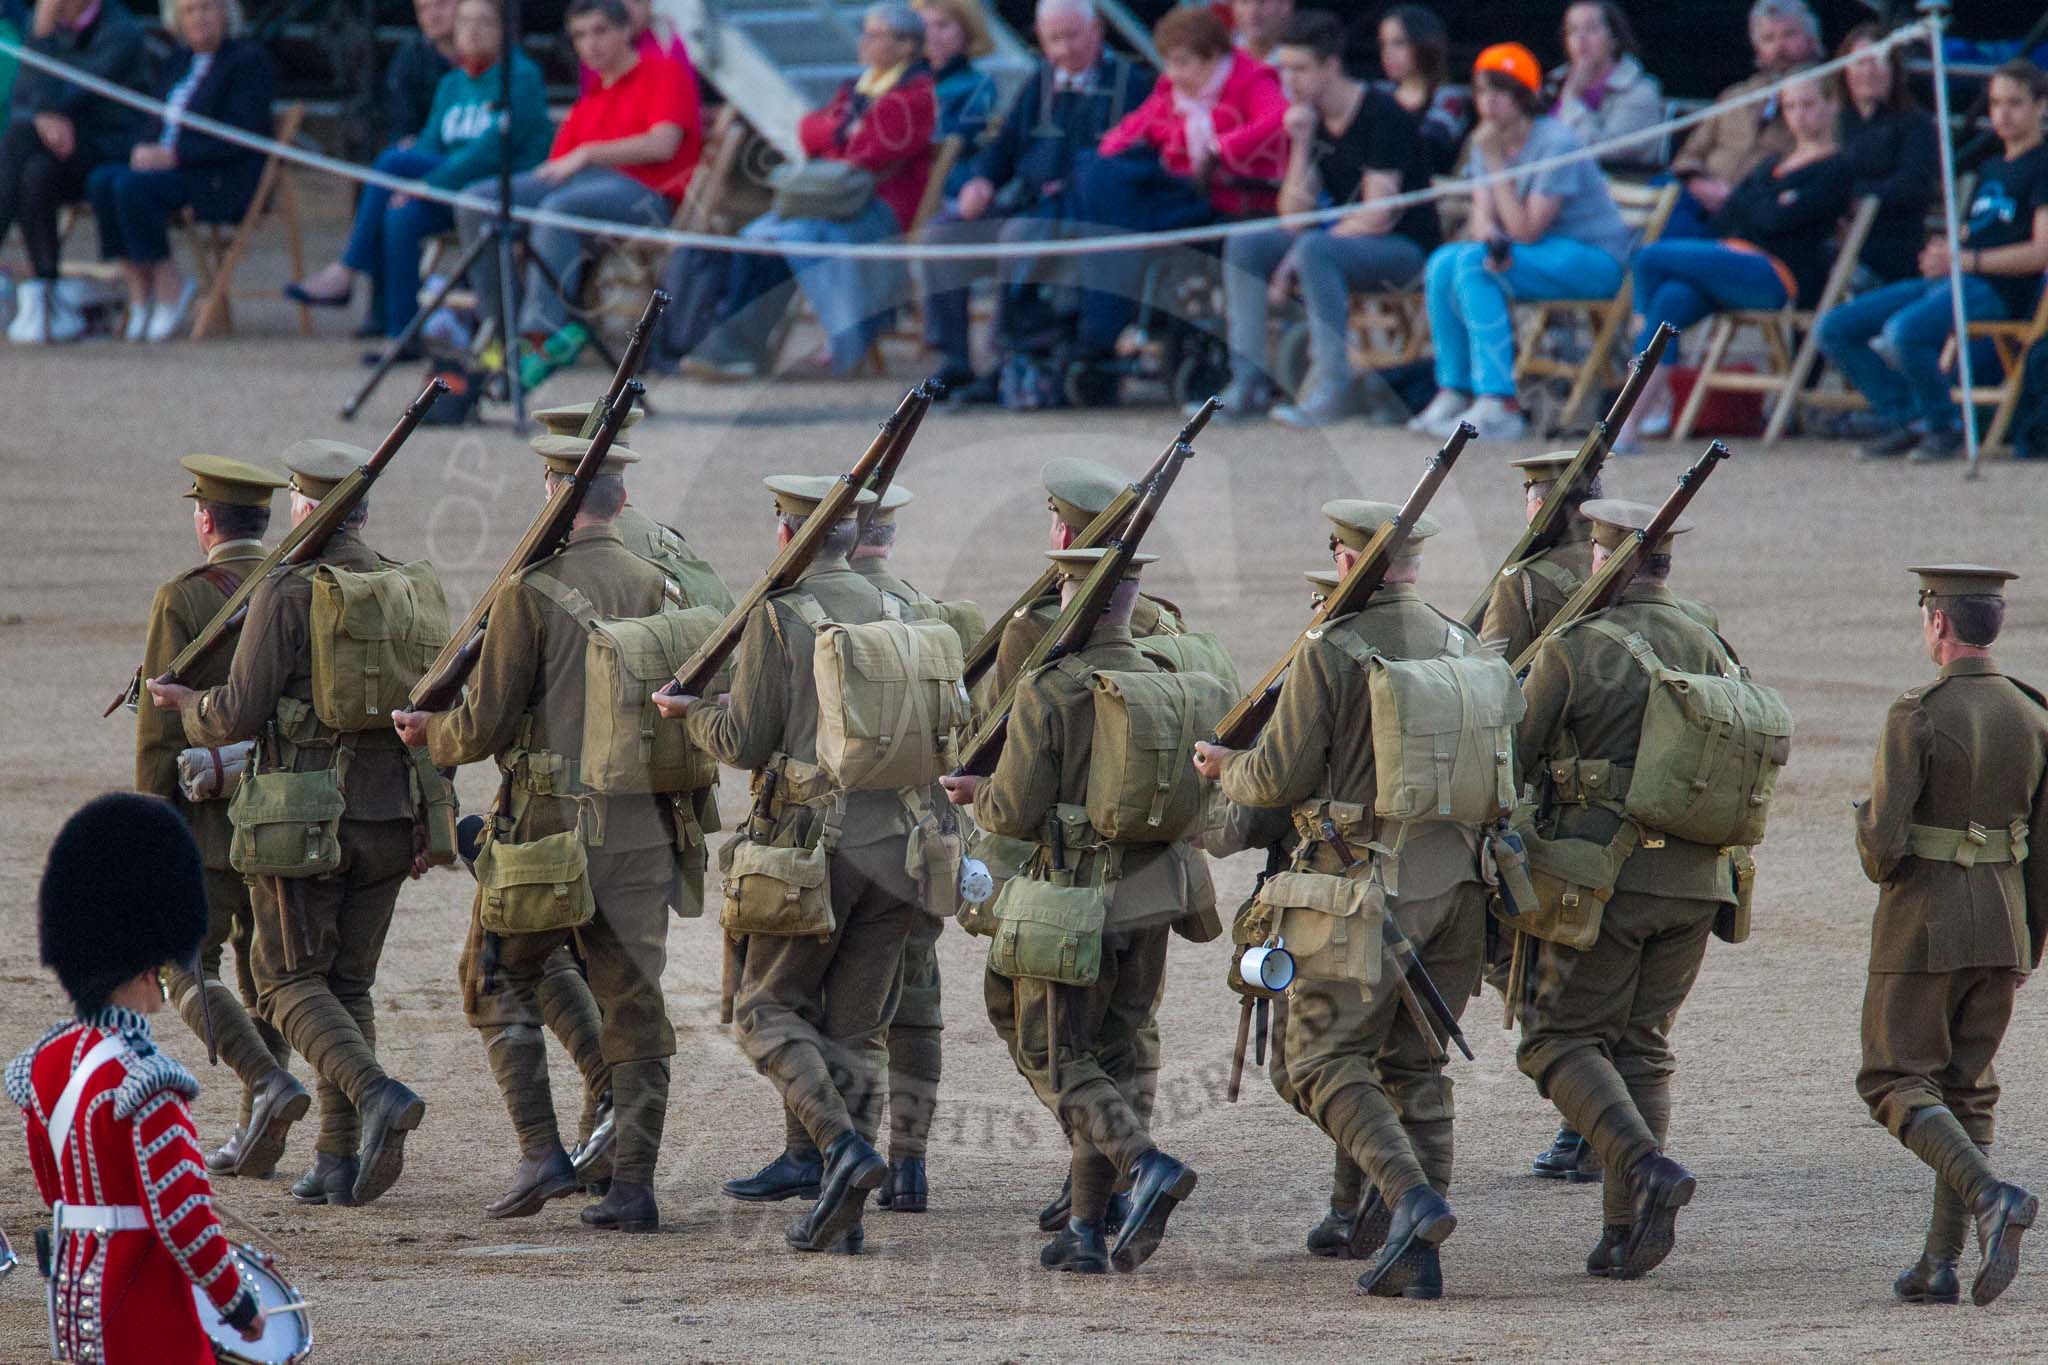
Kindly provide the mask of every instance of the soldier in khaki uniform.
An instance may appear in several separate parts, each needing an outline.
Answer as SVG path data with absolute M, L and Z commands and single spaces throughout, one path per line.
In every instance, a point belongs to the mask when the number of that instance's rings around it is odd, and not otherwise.
M 208 1013 L 219 1055 L 243 1082 L 239 1128 L 205 1161 L 210 1174 L 268 1178 L 283 1153 L 289 1126 L 308 1111 L 312 1097 L 287 1069 L 290 1050 L 276 1030 L 253 1011 L 257 1002 L 251 949 L 254 926 L 248 884 L 228 863 L 232 833 L 225 800 L 188 801 L 179 782 L 178 755 L 191 744 L 176 714 L 149 706 L 137 708 L 136 790 L 171 801 L 190 824 L 204 858 L 210 917 L 201 952 L 202 981 L 176 965 L 167 969 L 172 1001 L 197 1037 L 208 1037 Z M 270 499 L 286 479 L 253 465 L 219 456 L 193 455 L 180 461 L 194 482 L 184 496 L 194 501 L 193 520 L 204 562 L 160 587 L 152 601 L 142 676 L 160 677 L 265 557 L 261 541 L 270 519 Z M 233 630 L 194 668 L 186 682 L 197 689 L 225 683 L 237 633 Z M 233 942 L 239 994 L 220 979 L 224 948 Z
M 1480 639 L 1511 662 L 1519 659 L 1591 573 L 1592 529 L 1582 510 L 1586 501 L 1603 497 L 1602 481 L 1596 476 L 1567 497 L 1563 532 L 1552 546 L 1506 567 L 1495 581 L 1479 627 Z M 1597 1152 L 1566 1124 L 1560 1128 L 1550 1147 L 1531 1162 L 1531 1171 L 1540 1178 L 1598 1182 L 1603 1174 Z M 1577 451 L 1561 450 L 1509 460 L 1509 467 L 1522 472 L 1526 517 L 1533 520 L 1552 488 L 1577 457 Z M 1505 994 L 1509 964 L 1502 954 L 1489 963 L 1487 981 Z
M 2011 1016 L 2015 992 L 2038 960 L 2048 932 L 2048 860 L 2028 846 L 2048 831 L 2048 698 L 1999 671 L 1989 653 L 2004 620 L 2003 582 L 2017 575 L 1983 565 L 1917 567 L 1924 644 L 1940 676 L 1903 694 L 1889 710 L 1874 767 L 1872 796 L 1856 813 L 1856 842 L 1866 874 L 1879 888 L 1862 1022 L 1863 1056 L 1856 1087 L 1875 1118 L 1937 1174 L 1924 1256 L 1896 1280 L 1896 1295 L 1906 1302 L 1954 1304 L 1960 1299 L 1957 1267 L 1968 1220 L 1974 1213 L 1983 1260 L 1971 1293 L 1979 1307 L 1995 1299 L 2017 1274 L 2019 1237 L 2038 1214 L 2035 1196 L 1999 1179 L 1988 1159 L 2000 1089 L 1992 1063 Z
M 1662 1261 L 1671 1249 L 1676 1212 L 1695 1192 L 1692 1174 L 1662 1152 L 1670 1121 L 1669 1078 L 1676 1065 L 1668 1034 L 1695 979 L 1721 907 L 1735 903 L 1731 865 L 1725 851 L 1647 830 L 1621 867 L 1594 946 L 1583 950 L 1531 939 L 1528 995 L 1517 1003 L 1521 1034 L 1517 1062 L 1575 1131 L 1585 1135 L 1604 1162 L 1603 1233 L 1586 1263 L 1589 1275 L 1635 1279 Z M 1622 646 L 1576 623 L 1543 643 L 1524 684 L 1526 711 L 1515 738 L 1520 781 L 1535 784 L 1544 822 L 1554 821 L 1556 835 L 1607 843 L 1622 826 L 1617 806 L 1559 800 L 1555 774 L 1585 759 L 1630 769 L 1637 758 L 1649 680 Z M 1648 554 L 1613 606 L 1596 615 L 1646 639 L 1666 668 L 1721 673 L 1730 663 L 1729 651 L 1693 604 L 1681 602 L 1667 587 L 1673 538 L 1692 528 L 1682 521 Z M 1595 542 L 1593 567 L 1652 520 L 1657 509 L 1616 498 L 1585 503 Z
M 860 1250 L 865 1201 L 887 1176 L 887 1165 L 873 1146 L 887 1079 L 886 1034 L 901 997 L 904 945 L 919 914 L 918 889 L 906 866 L 913 816 L 900 793 L 879 790 L 837 791 L 816 765 L 819 706 L 813 672 L 815 633 L 798 601 L 808 597 L 828 621 L 853 625 L 884 621 L 889 613 L 881 589 L 848 566 L 858 525 L 851 515 L 832 528 L 794 588 L 763 603 L 748 620 L 736 653 L 730 694 L 720 701 L 660 698 L 663 714 L 685 716 L 691 739 L 723 763 L 755 772 L 755 825 L 775 847 L 814 847 L 829 838 L 830 936 L 747 935 L 734 1012 L 740 1043 L 757 1068 L 773 1082 L 823 1157 L 817 1203 L 786 1229 L 788 1244 L 803 1251 Z M 838 481 L 824 476 L 772 476 L 764 481 L 775 496 L 779 541 L 785 545 Z M 874 495 L 862 492 L 858 503 L 872 506 Z
M 928 913 L 915 917 L 904 951 L 902 996 L 886 1037 L 889 1054 L 889 1173 L 876 1195 L 876 1207 L 896 1212 L 925 1212 L 929 1197 L 926 1155 L 942 1071 L 942 996 L 936 945 L 945 920 Z M 911 490 L 894 481 L 884 493 L 849 561 L 852 568 L 880 589 L 903 619 L 941 619 L 954 626 L 964 651 L 977 640 L 986 627 L 973 603 L 943 604 L 896 575 L 887 563 L 897 537 L 896 512 L 914 499 Z M 730 1196 L 752 1202 L 771 1202 L 790 1197 L 815 1197 L 823 1159 L 794 1113 L 785 1107 L 785 1150 L 753 1176 L 725 1182 L 723 1189 Z M 943 806 L 943 795 L 935 790 L 931 798 Z
M 1104 859 L 1120 869 L 1105 918 L 1098 980 L 1086 991 L 987 972 L 986 1004 L 1018 1067 L 1069 1136 L 1071 1219 L 1041 1253 L 1042 1266 L 1087 1274 L 1134 1270 L 1156 1251 L 1173 1208 L 1193 1191 L 1197 1173 L 1153 1144 L 1138 1078 L 1142 1035 L 1163 990 L 1168 933 L 1189 905 L 1187 874 L 1171 846 L 1097 842 L 1094 847 L 1068 847 L 1062 855 L 1079 885 L 1101 876 Z M 1093 748 L 1092 689 L 1064 666 L 1050 666 L 1020 678 L 1001 759 L 987 780 L 965 775 L 941 779 L 951 801 L 972 807 L 979 827 L 1005 837 L 1043 844 L 1057 805 L 1085 805 Z M 1139 554 L 1086 645 L 1074 658 L 1090 670 L 1149 672 L 1157 667 L 1134 647 L 1130 624 L 1140 568 L 1157 557 Z M 1063 597 L 1092 570 L 1104 551 L 1064 549 L 1050 552 L 1061 572 Z M 1114 1249 L 1105 1246 L 1105 1214 L 1118 1181 L 1130 1185 L 1130 1207 Z
M 262 1013 L 316 1070 L 321 1127 L 314 1166 L 291 1191 L 304 1203 L 365 1204 L 385 1192 L 402 1172 L 404 1136 L 422 1121 L 426 1103 L 385 1071 L 376 1057 L 372 985 L 401 886 L 425 868 L 417 827 L 413 758 L 391 730 L 367 730 L 339 740 L 312 715 L 311 580 L 303 572 L 280 572 L 254 592 L 226 683 L 204 690 L 150 684 L 154 705 L 180 714 L 186 735 L 199 745 L 221 745 L 257 737 L 274 718 L 289 745 L 291 771 L 335 768 L 338 750 L 351 752 L 341 784 L 347 807 L 340 827 L 341 869 L 329 876 L 290 880 L 260 878 L 253 887 L 255 973 Z M 368 452 L 337 442 L 306 439 L 286 450 L 295 525 L 355 469 L 368 462 Z M 370 508 L 366 499 L 328 543 L 316 562 L 362 573 L 390 567 L 360 536 Z
M 561 1141 L 547 1074 L 539 990 L 552 976 L 562 988 L 583 978 L 562 960 L 572 940 L 588 970 L 616 1132 L 608 1193 L 580 1214 L 585 1225 L 625 1232 L 655 1232 L 660 1221 L 652 1183 L 665 1117 L 675 1039 L 661 990 L 669 906 L 680 895 L 678 849 L 698 820 L 685 797 L 592 794 L 571 777 L 582 757 L 588 630 L 569 605 L 578 597 L 600 618 L 651 616 L 663 608 L 667 588 L 660 572 L 627 550 L 612 525 L 625 500 L 624 470 L 639 457 L 615 443 L 594 479 L 563 549 L 508 584 L 491 607 L 476 668 L 457 709 L 444 713 L 396 712 L 401 736 L 426 746 L 437 765 L 454 766 L 492 758 L 505 775 L 494 817 L 502 840 L 519 845 L 575 829 L 586 845 L 595 917 L 580 928 L 512 935 L 487 932 L 475 915 L 461 961 L 465 1013 L 481 1034 L 522 1153 L 508 1190 L 485 1210 L 492 1218 L 527 1217 L 582 1184 Z M 590 442 L 581 437 L 547 436 L 535 440 L 552 483 L 573 473 Z
M 1196 764 L 1237 807 L 1330 812 L 1357 857 L 1371 842 L 1400 850 L 1387 883 L 1398 890 L 1388 906 L 1448 1004 L 1459 1011 L 1477 987 L 1483 957 L 1485 901 L 1475 827 L 1431 822 L 1402 827 L 1370 818 L 1377 791 L 1366 658 L 1430 659 L 1452 649 L 1454 632 L 1476 650 L 1478 642 L 1422 600 L 1416 589 L 1421 543 L 1440 529 L 1425 513 L 1390 566 L 1384 584 L 1360 612 L 1324 625 L 1299 653 L 1258 742 L 1243 753 L 1199 743 Z M 1407 1011 L 1389 958 L 1373 991 L 1345 982 L 1299 981 L 1288 991 L 1284 1027 L 1277 1031 L 1275 1088 L 1330 1136 L 1340 1149 L 1332 1207 L 1359 1189 L 1357 1170 L 1371 1176 L 1373 1188 L 1352 1216 L 1347 1249 L 1356 1258 L 1379 1252 L 1374 1267 L 1357 1281 L 1361 1290 L 1380 1296 L 1439 1298 L 1443 1288 L 1437 1248 L 1456 1225 L 1446 1200 L 1453 1164 L 1453 1086 L 1421 1030 L 1432 1027 Z M 1340 574 L 1399 509 L 1391 504 L 1343 498 L 1326 504 Z M 1310 823 L 1293 855 L 1297 870 L 1343 873 L 1343 861 Z M 1311 1243 L 1329 1242 L 1334 1229 L 1320 1226 Z

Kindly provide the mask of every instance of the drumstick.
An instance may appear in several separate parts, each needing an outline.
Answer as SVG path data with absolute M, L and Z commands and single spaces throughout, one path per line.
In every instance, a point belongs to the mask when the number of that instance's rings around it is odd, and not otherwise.
M 310 1305 L 308 1301 L 301 1299 L 288 1304 L 263 1310 L 267 1316 L 275 1316 L 303 1314 L 309 1311 Z

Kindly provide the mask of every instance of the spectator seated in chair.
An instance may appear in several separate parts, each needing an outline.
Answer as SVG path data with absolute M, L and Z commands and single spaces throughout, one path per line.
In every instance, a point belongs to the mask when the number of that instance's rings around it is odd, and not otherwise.
M 745 226 L 742 237 L 764 242 L 871 243 L 901 236 L 912 224 L 928 181 L 937 111 L 931 74 L 922 58 L 924 23 L 908 4 L 890 0 L 867 9 L 858 43 L 863 73 L 799 123 L 799 137 L 808 161 L 781 172 L 775 208 Z M 827 337 L 826 357 L 833 375 L 853 374 L 907 290 L 908 275 L 900 262 L 734 253 L 720 259 L 726 272 L 717 327 L 694 348 L 686 372 L 706 378 L 746 378 L 762 373 L 772 361 L 771 344 L 789 301 L 791 280 L 804 291 Z
M 1947 243 L 1936 236 L 1921 249 L 1918 277 L 1876 289 L 1831 309 L 1817 324 L 1822 352 L 1866 399 L 1883 430 L 1860 449 L 1865 458 L 1890 458 L 1910 452 L 1915 462 L 1952 459 L 1963 449 L 1962 414 L 1941 365 L 1942 350 L 1954 332 Z M 2048 266 L 2048 146 L 2043 143 L 2043 116 L 2048 113 L 2048 72 L 2021 59 L 1999 67 L 1989 83 L 1989 117 L 2003 154 L 1981 164 L 1960 242 L 1964 310 L 1968 319 L 1991 322 L 2024 318 L 2033 313 Z
M 1737 184 L 1711 222 L 1716 237 L 1663 240 L 1643 247 L 1634 255 L 1634 299 L 1644 321 L 1635 349 L 1643 350 L 1662 322 L 1683 330 L 1719 311 L 1813 307 L 1824 288 L 1833 259 L 1836 230 L 1851 201 L 1853 170 L 1837 145 L 1839 106 L 1832 83 L 1810 78 L 1787 87 L 1781 94 L 1783 117 L 1795 140 L 1790 152 L 1766 160 Z M 1625 453 L 1638 448 L 1640 436 L 1658 437 L 1669 431 L 1673 406 L 1670 376 L 1679 348 L 1671 346 L 1622 429 L 1614 448 Z
M 416 28 L 399 43 L 385 71 L 383 100 L 380 110 L 384 137 L 399 146 L 407 146 L 425 125 L 442 79 L 457 62 L 455 23 L 459 0 L 413 0 Z
M 1105 50 L 1102 25 L 1090 0 L 1038 0 L 1034 30 L 1043 56 L 979 147 L 970 146 L 958 165 L 947 206 L 926 229 L 926 241 L 945 244 L 1040 241 L 1056 238 L 1076 215 L 1078 175 L 1105 134 L 1145 97 L 1151 80 L 1139 66 Z M 944 359 L 939 376 L 950 384 L 966 384 L 955 395 L 966 402 L 995 402 L 998 388 L 994 371 L 973 379 L 968 289 L 975 278 L 993 273 L 999 279 L 990 350 L 1018 343 L 1033 326 L 1029 304 L 1047 267 L 1025 257 L 997 261 L 951 258 L 925 263 L 926 312 L 932 341 Z
M 622 0 L 632 34 L 634 50 L 642 57 L 659 56 L 673 63 L 689 82 L 691 99 L 698 99 L 700 94 L 694 65 L 683 38 L 665 18 L 654 13 L 654 0 Z M 578 63 L 578 96 L 587 96 L 603 84 L 595 69 L 587 64 Z
M 102 163 L 87 178 L 87 193 L 97 222 L 102 260 L 121 262 L 129 286 L 127 341 L 166 342 L 184 326 L 198 283 L 181 275 L 171 258 L 168 229 L 172 215 L 188 208 L 204 222 L 238 221 L 246 211 L 263 172 L 265 154 L 182 127 L 184 115 L 200 115 L 266 138 L 272 131 L 271 105 L 276 83 L 274 64 L 261 46 L 242 37 L 238 0 L 167 0 L 166 27 L 180 42 L 165 70 L 160 97 L 169 109 L 131 150 L 126 164 Z
M 1610 299 L 1622 284 L 1630 235 L 1596 166 L 1587 159 L 1483 184 L 1474 191 L 1466 241 L 1443 246 L 1431 255 L 1425 270 L 1425 300 L 1435 351 L 1437 394 L 1408 426 L 1443 440 L 1463 421 L 1473 423 L 1482 439 L 1515 440 L 1527 432 L 1515 392 L 1513 304 L 1519 300 Z M 1580 151 L 1581 141 L 1559 122 L 1542 114 L 1541 70 L 1527 48 L 1509 42 L 1484 49 L 1474 67 L 1474 98 L 1479 117 L 1465 174 L 1477 177 Z
M 1166 70 L 1146 100 L 1106 135 L 1081 177 L 1080 217 L 1092 230 L 1105 233 L 1154 232 L 1198 226 L 1228 218 L 1271 213 L 1287 163 L 1286 100 L 1274 69 L 1232 46 L 1225 24 L 1211 9 L 1174 9 L 1154 27 L 1154 37 Z M 1084 402 L 1114 402 L 1115 375 L 1110 366 L 1119 337 L 1137 313 L 1148 251 L 1137 249 L 1098 254 L 1085 267 L 1075 349 L 1084 371 L 1079 395 Z
M 18 345 L 72 341 L 85 331 L 84 316 L 60 292 L 60 210 L 85 196 L 89 174 L 101 164 L 124 165 L 149 126 L 147 117 L 57 76 L 24 66 L 17 76 L 10 117 L 0 138 L 0 245 L 18 225 L 32 274 L 20 287 L 16 314 L 7 337 Z M 149 87 L 149 64 L 142 28 L 123 5 L 97 0 L 38 0 L 30 26 L 29 49 L 107 81 L 141 91 Z
M 1636 55 L 1636 38 L 1624 12 L 1614 0 L 1580 0 L 1565 11 L 1560 38 L 1570 60 L 1550 73 L 1549 86 L 1556 99 L 1549 113 L 1589 146 L 1653 127 L 1664 119 L 1664 102 L 1660 83 L 1643 69 Z M 1600 156 L 1598 164 L 1611 169 L 1655 167 L 1663 154 L 1659 138 L 1648 137 Z
M 498 0 L 460 0 L 456 17 L 456 65 L 442 79 L 425 126 L 410 146 L 390 148 L 376 161 L 376 170 L 452 191 L 496 174 L 501 146 L 497 110 L 501 89 L 502 29 Z M 350 238 L 340 259 L 285 287 L 286 296 L 309 306 L 346 306 L 357 276 L 367 278 L 372 294 L 372 313 L 385 337 L 399 336 L 415 310 L 420 287 L 419 260 L 423 241 L 454 226 L 454 211 L 444 204 L 366 184 L 361 193 Z M 515 173 L 531 169 L 546 157 L 552 133 L 540 71 L 523 53 L 513 53 L 511 73 L 511 164 Z
M 1665 238 L 1711 235 L 1710 222 L 1739 181 L 1768 157 L 1785 154 L 1793 140 L 1781 117 L 1777 98 L 1729 107 L 1693 127 L 1672 162 L 1668 173 L 1686 187 L 1663 232 Z M 1768 86 L 1819 60 L 1822 54 L 1819 21 L 1805 0 L 1755 0 L 1748 15 L 1748 30 L 1757 65 L 1756 74 L 1721 91 L 1714 102 L 1726 102 Z
M 1394 6 L 1379 22 L 1376 42 L 1383 78 L 1372 83 L 1373 88 L 1394 97 L 1415 124 L 1425 148 L 1430 176 L 1452 174 L 1472 123 L 1471 103 L 1466 93 L 1447 84 L 1449 39 L 1444 21 L 1428 5 L 1405 3 Z
M 1435 206 L 1423 202 L 1399 210 L 1362 206 L 1328 224 L 1306 229 L 1278 228 L 1231 237 L 1225 244 L 1225 279 L 1232 377 L 1223 394 L 1225 417 L 1255 417 L 1272 406 L 1275 389 L 1267 368 L 1269 298 L 1284 298 L 1296 280 L 1309 315 L 1312 370 L 1303 392 L 1271 414 L 1291 426 L 1320 426 L 1351 414 L 1353 378 L 1348 356 L 1350 295 L 1412 286 L 1441 236 Z M 1325 13 L 1304 13 L 1283 27 L 1272 52 L 1290 103 L 1284 120 L 1291 151 L 1277 204 L 1281 214 L 1292 214 L 1427 188 L 1426 152 L 1413 121 L 1393 98 L 1345 75 L 1342 63 L 1344 29 Z
M 1860 257 L 1859 288 L 1918 277 L 1917 255 L 1925 239 L 1927 216 L 1939 196 L 1939 144 L 1933 117 L 1918 107 L 1907 85 L 1905 45 L 1881 55 L 1866 54 L 1842 70 L 1841 144 L 1854 178 L 1851 200 L 1876 195 L 1880 206 Z M 1879 40 L 1885 29 L 1875 23 L 1858 25 L 1847 34 L 1835 55 L 1843 58 Z
M 666 228 L 698 162 L 703 136 L 694 85 L 663 55 L 643 55 L 634 48 L 629 18 L 620 0 L 570 0 L 566 24 L 579 59 L 600 74 L 599 88 L 577 100 L 557 132 L 545 162 L 512 178 L 511 194 L 514 205 L 640 227 Z M 519 294 L 519 314 L 513 325 L 528 348 L 520 362 L 523 385 L 534 388 L 554 370 L 573 362 L 590 339 L 584 323 L 570 319 L 589 245 L 578 231 L 541 225 L 526 232 L 527 251 L 533 260 Z M 482 317 L 496 317 L 500 290 L 495 253 L 486 252 L 473 264 L 471 277 Z M 464 208 L 455 215 L 465 246 L 474 241 L 492 210 Z M 499 184 L 495 176 L 470 183 L 464 193 L 496 201 Z

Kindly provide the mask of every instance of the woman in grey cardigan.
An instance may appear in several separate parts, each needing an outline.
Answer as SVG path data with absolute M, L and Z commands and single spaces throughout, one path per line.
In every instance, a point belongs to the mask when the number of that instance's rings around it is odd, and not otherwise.
M 1582 0 L 1566 9 L 1560 35 L 1569 60 L 1548 75 L 1555 102 L 1550 113 L 1589 146 L 1658 124 L 1664 116 L 1664 100 L 1659 82 L 1644 70 L 1635 54 L 1635 37 L 1624 12 L 1611 0 Z M 1646 169 L 1661 167 L 1665 149 L 1661 139 L 1647 138 L 1598 157 L 1602 167 Z

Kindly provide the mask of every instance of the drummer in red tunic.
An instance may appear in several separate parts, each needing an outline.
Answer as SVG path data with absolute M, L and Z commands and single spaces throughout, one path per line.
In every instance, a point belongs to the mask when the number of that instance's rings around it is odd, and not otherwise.
M 200 854 L 181 817 L 161 799 L 123 793 L 96 798 L 67 821 L 51 850 L 38 897 L 41 962 L 53 969 L 77 1012 L 5 1067 L 6 1094 L 22 1109 L 34 1179 L 53 1216 L 52 1348 L 56 1359 L 88 1365 L 211 1365 L 215 1352 L 201 1324 L 192 1286 L 198 1285 L 222 1318 L 252 1342 L 261 1338 L 264 1319 L 211 1206 L 211 1187 L 187 1101 L 199 1092 L 192 1073 L 156 1049 L 147 1016 L 163 1004 L 157 969 L 195 954 L 208 922 Z

